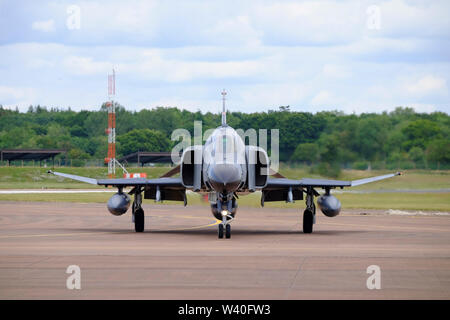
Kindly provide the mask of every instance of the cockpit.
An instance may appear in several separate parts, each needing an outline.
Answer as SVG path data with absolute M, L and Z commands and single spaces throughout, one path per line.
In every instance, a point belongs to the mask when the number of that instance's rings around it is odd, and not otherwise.
M 241 138 L 234 129 L 227 127 L 219 127 L 210 136 L 205 143 L 204 161 L 207 163 L 241 164 L 245 164 L 245 146 Z

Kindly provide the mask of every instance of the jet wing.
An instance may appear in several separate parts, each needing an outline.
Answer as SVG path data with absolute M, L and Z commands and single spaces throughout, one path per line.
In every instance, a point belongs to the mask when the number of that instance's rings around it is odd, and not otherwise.
M 313 188 L 320 188 L 329 189 L 356 186 L 393 177 L 402 173 L 399 172 L 390 174 L 368 178 L 351 181 L 334 180 L 305 178 L 303 179 L 297 180 L 282 178 L 269 178 L 266 185 L 262 190 L 261 206 L 264 202 L 279 201 L 285 201 L 289 198 L 292 200 L 303 200 L 303 194 L 306 189 L 312 189 L 311 191 L 315 196 L 319 196 L 319 193 Z
M 339 187 L 340 188 L 348 187 L 357 186 L 381 180 L 393 177 L 402 174 L 399 172 L 395 173 L 379 176 L 350 181 L 334 180 L 320 179 L 316 179 L 306 178 L 298 180 L 279 178 L 269 178 L 266 187 L 262 190 L 281 189 L 293 187 L 304 187 L 335 188 Z
M 66 178 L 95 185 L 110 186 L 118 187 L 139 186 L 157 186 L 183 190 L 186 188 L 182 185 L 181 178 L 158 178 L 154 179 L 138 178 L 129 178 L 107 179 L 96 179 L 58 172 L 48 171 L 49 173 Z
M 100 179 L 96 181 L 98 185 L 110 186 L 114 186 L 116 187 L 121 186 L 125 187 L 126 186 L 156 186 L 177 188 L 177 187 L 185 189 L 181 182 L 181 178 L 158 178 L 154 179 L 138 178 L 121 178 L 119 179 Z

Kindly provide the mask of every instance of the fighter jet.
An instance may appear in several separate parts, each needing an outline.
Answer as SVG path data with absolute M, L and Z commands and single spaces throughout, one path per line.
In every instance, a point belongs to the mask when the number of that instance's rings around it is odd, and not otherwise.
M 218 238 L 231 238 L 231 222 L 236 218 L 238 196 L 261 191 L 261 207 L 265 202 L 282 201 L 291 203 L 297 200 L 305 200 L 306 207 L 303 213 L 303 233 L 312 233 L 316 218 L 316 207 L 313 197 L 317 197 L 317 204 L 324 215 L 328 217 L 335 217 L 340 213 L 341 204 L 337 198 L 331 194 L 331 189 L 357 186 L 393 177 L 401 174 L 400 172 L 358 180 L 348 181 L 303 178 L 299 180 L 287 179 L 280 174 L 271 171 L 267 152 L 262 148 L 251 145 L 246 146 L 241 136 L 226 123 L 226 116 L 225 103 L 223 103 L 222 122 L 220 126 L 213 131 L 203 146 L 197 145 L 186 148 L 182 154 L 180 164 L 163 176 L 155 179 L 138 178 L 97 179 L 50 171 L 51 174 L 95 185 L 116 187 L 118 191 L 107 201 L 107 207 L 110 213 L 117 216 L 125 214 L 128 210 L 131 203 L 132 218 L 136 232 L 143 232 L 145 226 L 144 211 L 142 207 L 142 196 L 146 199 L 153 199 L 158 202 L 166 200 L 180 201 L 187 205 L 186 191 L 190 190 L 197 193 L 207 194 L 213 216 L 221 222 L 218 226 Z M 130 192 L 123 192 L 126 187 L 131 187 Z M 320 195 L 317 189 L 323 189 L 324 193 Z M 180 172 L 179 178 L 172 176 Z M 130 195 L 134 197 L 132 205 Z

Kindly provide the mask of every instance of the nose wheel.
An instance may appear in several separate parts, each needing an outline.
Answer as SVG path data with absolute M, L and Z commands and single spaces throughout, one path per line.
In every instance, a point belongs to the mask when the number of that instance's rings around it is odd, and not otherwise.
M 228 240 L 231 236 L 231 226 L 232 225 L 228 224 L 225 227 L 225 236 Z
M 218 225 L 218 238 L 221 239 L 224 237 L 224 232 L 225 234 L 225 238 L 229 239 L 230 237 L 231 239 L 231 227 L 230 223 L 233 219 L 232 217 L 228 217 L 225 215 L 224 214 L 222 222 Z
M 221 239 L 223 238 L 225 233 L 225 238 L 227 239 L 231 238 L 231 227 L 230 223 L 234 220 L 234 215 L 231 213 L 233 208 L 237 206 L 234 201 L 235 200 L 231 199 L 227 200 L 226 207 L 221 205 L 223 204 L 222 203 L 220 199 L 218 199 L 217 204 L 217 208 L 221 209 L 222 220 L 220 224 L 218 226 L 218 238 Z M 235 213 L 235 209 L 234 210 Z
M 224 225 L 223 223 L 222 223 L 218 225 L 218 238 L 221 239 L 225 236 L 227 239 L 231 238 L 231 225 L 229 224 Z

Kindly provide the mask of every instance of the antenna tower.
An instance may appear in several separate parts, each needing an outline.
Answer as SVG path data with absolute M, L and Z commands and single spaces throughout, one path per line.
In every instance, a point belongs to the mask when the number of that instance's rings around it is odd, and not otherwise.
M 108 154 L 105 160 L 108 164 L 108 178 L 114 178 L 115 176 L 116 161 L 115 154 L 116 149 L 115 144 L 116 134 L 115 129 L 116 125 L 115 108 L 114 98 L 115 94 L 115 73 L 114 68 L 112 75 L 108 75 L 108 96 L 109 100 L 106 105 L 107 105 L 108 115 L 108 127 L 106 131 L 108 135 Z

